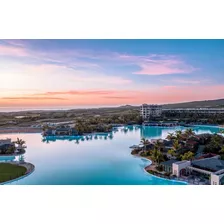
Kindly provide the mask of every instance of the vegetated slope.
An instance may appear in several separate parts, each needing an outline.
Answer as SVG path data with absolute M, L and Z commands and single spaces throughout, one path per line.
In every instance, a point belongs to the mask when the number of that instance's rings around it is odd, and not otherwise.
M 224 99 L 219 99 L 215 100 L 211 100 L 197 101 L 181 103 L 171 104 L 167 104 L 163 105 L 163 108 L 224 108 Z

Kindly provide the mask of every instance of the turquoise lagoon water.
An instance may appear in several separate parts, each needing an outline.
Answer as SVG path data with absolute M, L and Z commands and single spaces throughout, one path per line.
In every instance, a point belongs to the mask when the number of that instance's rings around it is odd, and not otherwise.
M 185 183 L 167 180 L 155 177 L 144 171 L 144 167 L 151 163 L 147 160 L 130 155 L 131 150 L 129 147 L 132 145 L 139 144 L 141 138 L 144 137 L 150 139 L 165 138 L 169 132 L 173 132 L 184 128 L 179 127 L 173 128 L 149 127 L 133 126 L 129 126 L 125 128 L 118 128 L 111 136 L 103 135 L 93 135 L 92 138 L 55 138 L 43 139 L 40 134 L 5 134 L 0 136 L 0 138 L 10 138 L 15 139 L 18 137 L 24 139 L 28 147 L 24 156 L 26 161 L 33 163 L 35 166 L 35 171 L 28 176 L 19 180 L 11 182 L 10 184 L 27 185 L 180 185 Z M 198 127 L 193 128 L 198 133 L 215 133 L 220 129 L 217 127 Z M 0 157 L 1 161 L 17 160 L 19 158 L 11 157 Z

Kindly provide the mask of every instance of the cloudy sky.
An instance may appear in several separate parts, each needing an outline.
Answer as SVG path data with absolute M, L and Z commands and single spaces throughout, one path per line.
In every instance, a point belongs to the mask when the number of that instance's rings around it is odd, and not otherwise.
M 224 98 L 224 40 L 0 40 L 0 107 L 21 108 L 52 108 L 83 107 L 114 106 L 127 104 L 138 105 L 144 103 L 159 103 L 157 104 Z

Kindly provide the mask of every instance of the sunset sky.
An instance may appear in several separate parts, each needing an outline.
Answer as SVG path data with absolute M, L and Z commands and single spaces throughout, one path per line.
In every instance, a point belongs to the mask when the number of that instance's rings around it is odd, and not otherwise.
M 224 40 L 0 40 L 0 108 L 51 108 L 116 106 L 128 104 L 137 105 L 144 103 L 159 103 L 157 104 L 224 98 Z

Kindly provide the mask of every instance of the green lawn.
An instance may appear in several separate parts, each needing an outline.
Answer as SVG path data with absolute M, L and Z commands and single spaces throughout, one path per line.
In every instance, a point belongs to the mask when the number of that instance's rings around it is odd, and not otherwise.
M 7 181 L 12 180 L 21 176 L 25 174 L 26 172 L 26 168 L 24 167 L 12 164 L 4 163 L 0 163 L 0 183 Z

